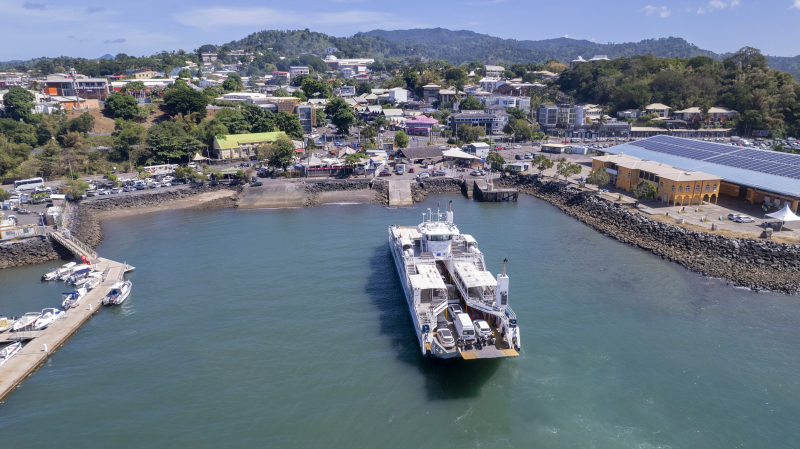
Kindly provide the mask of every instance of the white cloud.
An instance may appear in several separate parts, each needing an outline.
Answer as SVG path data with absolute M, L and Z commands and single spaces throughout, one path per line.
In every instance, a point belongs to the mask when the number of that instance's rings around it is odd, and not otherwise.
M 699 7 L 697 10 L 697 14 L 702 14 L 706 12 L 710 12 L 717 9 L 721 9 L 732 8 L 740 4 L 740 0 L 711 0 L 707 5 Z M 800 0 L 796 0 L 796 2 L 800 2 Z
M 85 8 L 85 12 L 88 14 L 92 14 L 105 11 L 105 8 L 101 7 L 90 7 L 92 6 Z
M 175 20 L 184 25 L 205 29 L 210 29 L 228 26 L 259 26 L 266 30 L 272 27 L 300 26 L 312 28 L 317 25 L 339 25 L 370 24 L 379 23 L 383 24 L 396 22 L 391 14 L 377 12 L 356 10 L 336 12 L 319 12 L 299 15 L 294 12 L 261 7 L 247 8 L 213 7 L 191 10 L 176 15 Z
M 46 10 L 46 5 L 41 3 L 36 3 L 27 1 L 25 2 L 24 2 L 22 6 L 24 9 L 33 10 Z
M 800 9 L 800 0 L 795 0 L 794 3 L 790 8 Z
M 124 43 L 128 40 L 124 38 L 117 38 L 119 39 L 109 40 L 104 40 L 103 42 L 106 44 L 117 44 Z
M 648 5 L 643 8 L 638 12 L 643 13 L 647 16 L 650 16 L 654 14 L 658 14 L 661 18 L 665 18 L 671 15 L 671 11 L 668 10 L 666 6 L 657 7 L 657 6 Z M 733 1 L 739 1 L 735 0 Z

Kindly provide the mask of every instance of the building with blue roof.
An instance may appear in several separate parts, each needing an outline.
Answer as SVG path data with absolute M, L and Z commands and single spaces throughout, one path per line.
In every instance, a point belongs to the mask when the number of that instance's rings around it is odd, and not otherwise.
M 653 173 L 652 180 L 650 175 L 641 179 L 655 184 L 659 192 L 658 199 L 674 204 L 681 204 L 688 199 L 689 203 L 710 202 L 715 203 L 719 195 L 731 196 L 753 204 L 768 203 L 778 208 L 788 204 L 796 213 L 800 204 L 800 155 L 666 136 L 656 136 L 650 138 L 602 149 L 608 156 L 593 158 L 593 171 L 603 165 L 612 175 L 614 185 L 628 191 L 638 183 L 640 172 Z M 720 179 L 715 192 L 713 182 L 708 187 L 700 182 L 699 178 L 710 180 L 712 176 Z M 699 181 L 688 186 L 692 190 L 687 194 L 685 190 L 687 186 L 680 183 L 694 176 Z M 650 170 L 640 169 L 630 157 L 647 164 Z M 667 178 L 675 183 L 660 188 L 662 178 Z M 624 177 L 618 172 L 625 168 Z M 683 173 L 683 180 L 676 174 Z

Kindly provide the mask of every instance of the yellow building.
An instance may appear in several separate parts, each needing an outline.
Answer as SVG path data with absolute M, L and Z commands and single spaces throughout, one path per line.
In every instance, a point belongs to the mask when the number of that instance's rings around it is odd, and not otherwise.
M 701 172 L 682 170 L 668 165 L 645 160 L 623 154 L 599 156 L 592 158 L 592 171 L 605 167 L 610 176 L 610 183 L 623 190 L 630 191 L 643 181 L 650 183 L 657 189 L 656 199 L 675 206 L 690 205 L 698 205 L 702 203 L 716 203 L 722 187 L 722 178 Z

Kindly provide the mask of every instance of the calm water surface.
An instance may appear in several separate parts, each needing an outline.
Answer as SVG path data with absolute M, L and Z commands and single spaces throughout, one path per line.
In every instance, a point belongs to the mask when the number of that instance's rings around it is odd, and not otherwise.
M 97 249 L 103 256 L 135 265 L 133 294 L 122 307 L 102 310 L 0 406 L 0 434 L 4 447 L 412 447 L 671 448 L 797 447 L 800 440 L 800 308 L 796 297 L 746 291 L 693 275 L 676 265 L 604 237 L 543 202 L 524 195 L 517 204 L 478 204 L 459 197 L 437 196 L 410 210 L 392 210 L 373 205 L 330 205 L 305 209 L 244 211 L 172 211 L 104 221 L 105 242 Z M 509 258 L 510 302 L 520 319 L 524 349 L 520 358 L 483 363 L 442 363 L 420 357 L 386 242 L 389 224 L 418 224 L 425 209 L 452 199 L 460 231 L 475 235 L 493 273 Z M 0 271 L 0 314 L 15 315 L 59 304 L 64 285 L 37 281 L 50 264 Z

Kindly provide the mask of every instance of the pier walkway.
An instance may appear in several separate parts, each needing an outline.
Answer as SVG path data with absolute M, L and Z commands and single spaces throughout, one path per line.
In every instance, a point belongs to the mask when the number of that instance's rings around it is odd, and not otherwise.
M 18 333 L 8 332 L 0 334 L 0 343 L 6 344 L 12 341 L 21 340 L 30 340 L 18 353 L 0 367 L 0 402 L 42 364 L 46 361 L 47 357 L 58 349 L 95 313 L 101 308 L 103 298 L 107 293 L 111 285 L 122 279 L 123 273 L 133 268 L 125 264 L 98 257 L 94 251 L 88 251 L 61 235 L 56 239 L 60 244 L 62 239 L 67 243 L 63 245 L 75 253 L 85 254 L 96 262 L 96 270 L 105 273 L 104 282 L 86 294 L 75 307 L 70 309 L 43 331 L 23 332 Z M 55 301 L 61 298 L 54 298 Z

